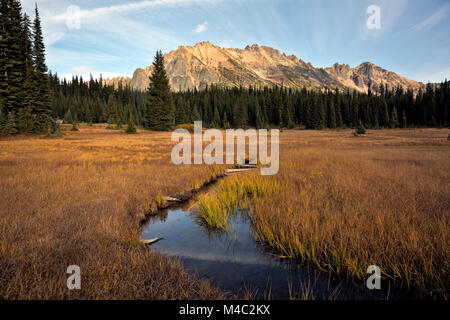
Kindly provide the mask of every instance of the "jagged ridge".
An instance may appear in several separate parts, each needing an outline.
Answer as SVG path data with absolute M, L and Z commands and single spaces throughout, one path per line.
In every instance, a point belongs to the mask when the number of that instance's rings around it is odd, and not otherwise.
M 368 61 L 354 68 L 344 64 L 335 64 L 329 68 L 316 68 L 293 55 L 288 56 L 276 49 L 255 44 L 244 49 L 221 48 L 208 42 L 202 42 L 192 46 L 181 46 L 165 55 L 165 65 L 169 78 L 171 86 L 174 91 L 183 91 L 196 88 L 201 90 L 207 86 L 213 84 L 225 87 L 244 86 L 264 86 L 281 85 L 292 88 L 338 88 L 342 90 L 347 88 L 361 92 L 367 92 L 369 86 L 373 92 L 379 92 L 380 87 L 386 84 L 390 87 L 395 87 L 399 86 L 417 91 L 425 86 L 422 83 L 407 79 L 373 64 Z M 132 78 L 126 78 L 105 80 L 105 83 L 117 86 L 120 81 L 124 85 L 130 85 L 133 89 L 143 91 L 148 87 L 152 66 L 135 70 Z

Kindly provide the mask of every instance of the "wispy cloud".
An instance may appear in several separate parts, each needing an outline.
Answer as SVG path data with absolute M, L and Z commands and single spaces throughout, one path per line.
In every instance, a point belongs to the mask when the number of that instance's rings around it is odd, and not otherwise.
M 197 26 L 194 31 L 195 33 L 199 34 L 207 30 L 208 23 L 206 20 L 203 24 L 197 25 Z
M 91 67 L 83 66 L 78 66 L 80 67 L 76 67 L 72 68 L 71 72 L 75 74 L 79 74 L 88 73 L 93 69 Z
M 115 5 L 102 7 L 85 10 L 80 10 L 79 15 L 81 19 L 88 18 L 94 18 L 111 14 L 121 14 L 129 12 L 138 11 L 144 9 L 160 7 L 170 7 L 195 5 L 204 4 L 211 4 L 225 1 L 223 0 L 145 0 L 142 1 L 131 3 Z M 70 15 L 70 13 L 66 12 L 59 15 L 54 16 L 52 20 L 66 20 Z
M 429 28 L 435 25 L 444 19 L 449 11 L 450 7 L 450 4 L 446 4 L 431 16 L 419 23 L 413 27 L 413 30 L 417 31 L 421 31 L 425 29 Z

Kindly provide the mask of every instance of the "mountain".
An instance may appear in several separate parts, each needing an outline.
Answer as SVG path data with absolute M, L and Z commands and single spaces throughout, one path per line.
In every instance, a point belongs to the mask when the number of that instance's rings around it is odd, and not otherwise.
M 196 88 L 202 90 L 208 85 L 214 84 L 225 87 L 247 86 L 264 86 L 281 85 L 292 88 L 309 88 L 350 89 L 366 93 L 369 87 L 375 92 L 379 92 L 379 88 L 386 84 L 390 87 L 400 86 L 406 89 L 410 88 L 416 91 L 425 87 L 422 83 L 407 79 L 397 74 L 367 62 L 353 68 L 345 64 L 335 64 L 329 68 L 316 68 L 293 55 L 288 56 L 278 50 L 268 47 L 255 44 L 244 49 L 222 48 L 207 42 L 202 42 L 192 46 L 180 46 L 178 49 L 165 54 L 165 65 L 169 78 L 171 86 L 174 91 L 183 91 Z M 113 84 L 117 86 L 120 81 L 124 85 L 129 85 L 136 90 L 146 90 L 149 84 L 149 76 L 152 70 L 152 65 L 142 69 L 140 68 L 135 71 L 132 78 L 126 78 L 105 80 L 105 84 Z

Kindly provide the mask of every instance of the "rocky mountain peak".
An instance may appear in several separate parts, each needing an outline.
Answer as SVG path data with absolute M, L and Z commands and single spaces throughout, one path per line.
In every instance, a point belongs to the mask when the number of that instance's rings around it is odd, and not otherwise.
M 392 87 L 400 86 L 417 91 L 425 86 L 421 83 L 409 80 L 389 71 L 383 69 L 369 62 L 365 62 L 352 69 L 348 64 L 336 63 L 328 68 L 316 68 L 310 63 L 306 63 L 294 55 L 287 55 L 274 48 L 254 44 L 243 49 L 221 48 L 205 40 L 192 46 L 181 46 L 165 55 L 165 65 L 172 89 L 176 91 L 192 89 L 203 89 L 208 85 L 215 84 L 223 87 L 250 86 L 266 86 L 281 85 L 292 88 L 314 88 L 321 89 L 326 88 L 333 89 L 338 88 L 344 90 L 349 89 L 366 93 L 369 87 L 376 93 L 380 86 L 386 84 Z M 135 70 L 132 79 L 119 79 L 123 86 L 128 84 L 136 90 L 147 90 L 149 83 L 149 76 L 153 68 L 149 66 Z M 115 86 L 119 80 L 109 80 Z

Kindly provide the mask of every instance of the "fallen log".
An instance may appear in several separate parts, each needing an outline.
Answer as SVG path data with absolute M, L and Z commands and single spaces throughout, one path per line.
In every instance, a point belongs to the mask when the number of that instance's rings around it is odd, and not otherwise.
M 159 241 L 165 239 L 163 238 L 153 238 L 155 239 L 144 240 L 146 239 L 141 239 L 141 243 L 145 244 L 146 245 L 151 245 L 156 243 L 159 242 Z
M 167 196 L 163 198 L 168 202 L 182 202 L 182 200 L 177 198 Z
M 229 169 L 225 172 L 230 173 L 235 173 L 246 172 L 254 169 L 245 168 L 247 169 Z

